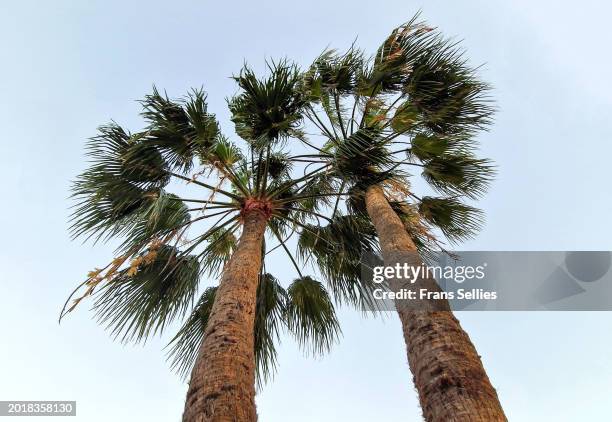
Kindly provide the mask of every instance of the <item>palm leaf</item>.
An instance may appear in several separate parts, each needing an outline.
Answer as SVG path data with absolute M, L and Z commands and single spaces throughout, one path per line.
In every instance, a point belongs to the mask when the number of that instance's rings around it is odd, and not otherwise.
M 122 270 L 98 292 L 94 307 L 99 322 L 111 330 L 113 336 L 118 337 L 123 341 L 142 341 L 157 333 L 161 333 L 167 325 L 177 317 L 183 316 L 192 302 L 199 281 L 200 271 L 197 259 L 193 256 L 184 256 L 176 248 L 166 245 L 161 245 L 155 248 L 151 248 L 141 254 L 131 263 L 130 268 Z
M 202 91 L 195 91 L 184 101 L 172 101 L 165 95 L 161 95 L 154 86 L 152 94 L 146 96 L 142 103 L 144 110 L 142 114 L 149 124 L 146 137 L 148 142 L 160 149 L 169 165 L 183 172 L 189 171 L 193 166 L 193 159 L 196 155 L 205 156 L 219 134 L 219 127 L 215 117 L 207 112 L 206 97 Z
M 340 333 L 340 329 L 331 298 L 321 283 L 307 276 L 294 280 L 287 290 L 288 299 L 285 314 L 287 327 L 301 346 L 315 353 L 322 353 L 328 351 L 336 340 Z
M 260 80 L 249 67 L 245 66 L 239 75 L 234 78 L 242 92 L 229 101 L 229 107 L 232 114 L 232 120 L 235 124 L 237 134 L 254 145 L 260 146 L 261 142 L 267 143 L 285 139 L 298 129 L 302 119 L 301 110 L 304 104 L 301 96 L 297 88 L 299 81 L 299 74 L 296 66 L 284 61 L 268 64 L 270 75 Z
M 376 234 L 374 228 L 366 217 L 353 215 L 334 217 L 331 222 L 325 226 L 305 225 L 299 236 L 298 245 L 298 252 L 301 259 L 305 261 L 312 256 L 338 302 L 346 301 L 351 304 L 364 308 L 369 304 L 363 302 L 371 297 L 370 293 L 374 286 L 367 283 L 362 277 L 362 255 L 370 253 L 376 253 L 378 250 Z
M 431 158 L 425 162 L 422 174 L 423 178 L 433 187 L 442 193 L 466 195 L 471 198 L 477 198 L 483 195 L 495 173 L 495 171 L 489 160 L 483 159 L 479 159 L 467 154 L 462 154 L 458 155 L 445 155 Z
M 457 242 L 471 238 L 482 228 L 483 218 L 482 211 L 464 204 L 453 198 L 443 198 L 423 197 L 419 205 L 419 212 L 426 221 L 439 228 L 450 241 Z
M 169 347 L 168 356 L 171 362 L 171 368 L 181 375 L 184 378 L 188 376 L 198 355 L 200 346 L 203 340 L 204 334 L 214 302 L 217 286 L 213 287 L 208 287 L 204 292 L 189 317 L 174 337 L 170 341 L 167 347 Z

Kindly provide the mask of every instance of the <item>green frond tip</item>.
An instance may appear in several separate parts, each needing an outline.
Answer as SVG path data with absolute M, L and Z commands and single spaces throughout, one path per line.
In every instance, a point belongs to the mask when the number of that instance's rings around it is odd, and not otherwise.
M 152 94 L 146 96 L 142 103 L 144 109 L 142 115 L 149 124 L 146 133 L 146 141 L 158 148 L 163 153 L 168 165 L 185 173 L 193 167 L 195 155 L 203 157 L 220 134 L 219 124 L 213 114 L 208 113 L 205 94 L 200 90 L 193 91 L 186 100 L 172 101 L 165 95 L 161 95 L 154 86 Z
M 126 146 L 121 153 L 120 157 L 121 163 L 121 176 L 127 181 L 138 184 L 150 184 L 163 186 L 167 184 L 169 180 L 167 165 L 160 152 L 155 146 L 143 140 L 144 135 L 142 133 L 134 135 L 130 138 Z
M 294 281 L 287 289 L 288 300 L 286 310 L 286 322 L 289 332 L 293 334 L 299 344 L 314 353 L 323 353 L 329 350 L 340 334 L 340 328 L 332 301 L 322 284 L 307 275 Z
M 345 301 L 351 304 L 365 308 L 366 303 L 362 302 L 371 297 L 370 293 L 375 286 L 364 281 L 361 272 L 361 259 L 363 254 L 374 253 L 378 250 L 378 242 L 374 228 L 366 217 L 353 215 L 336 216 L 331 223 L 325 226 L 305 225 L 299 236 L 298 245 L 298 251 L 302 260 L 308 260 L 312 255 L 317 266 L 334 295 L 335 300 L 340 303 Z
M 178 332 L 171 340 L 168 345 L 169 350 L 167 355 L 172 369 L 178 373 L 181 377 L 186 378 L 191 371 L 199 351 L 214 302 L 217 286 L 213 287 L 208 287 L 204 292 L 189 317 Z
M 244 158 L 240 148 L 224 136 L 220 136 L 215 142 L 210 150 L 206 150 L 207 154 L 202 160 L 204 164 L 223 165 L 228 167 L 232 167 Z
M 415 106 L 424 117 L 425 123 L 428 128 L 436 133 L 455 133 L 485 128 L 489 123 L 494 110 L 488 97 L 489 86 L 476 78 L 474 70 L 467 66 L 462 56 L 463 51 L 457 48 L 452 42 L 441 39 L 430 48 L 424 51 L 414 64 L 409 80 L 404 89 Z
M 306 98 L 310 101 L 315 102 L 321 102 L 325 103 L 330 101 L 330 97 L 335 91 L 341 95 L 352 92 L 358 84 L 360 75 L 365 62 L 365 59 L 362 52 L 354 48 L 350 48 L 347 52 L 341 54 L 334 50 L 327 50 L 320 55 L 303 75 L 302 89 Z
M 424 197 L 419 205 L 419 213 L 431 224 L 439 228 L 450 241 L 454 242 L 458 242 L 472 237 L 481 229 L 483 221 L 483 214 L 481 210 L 468 206 L 453 198 L 442 198 Z
M 190 220 L 190 215 L 187 206 L 175 195 L 162 190 L 157 193 L 151 193 L 147 194 L 145 203 L 133 214 L 132 224 L 124 227 L 120 234 L 124 238 L 119 250 L 127 251 L 134 247 L 140 249 L 139 245 L 143 245 L 151 241 L 162 238 L 169 235 L 176 230 L 186 225 Z
M 144 341 L 150 336 L 162 332 L 167 325 L 177 317 L 182 317 L 191 305 L 198 284 L 200 275 L 199 265 L 195 256 L 184 256 L 177 248 L 162 244 L 152 246 L 134 259 L 129 268 L 119 271 L 97 294 L 94 307 L 98 321 L 110 329 L 113 335 L 123 341 Z
M 296 66 L 285 61 L 269 64 L 269 75 L 261 79 L 257 77 L 253 70 L 245 66 L 238 76 L 234 77 L 241 91 L 238 95 L 229 100 L 229 106 L 236 129 L 236 133 L 247 141 L 259 146 L 263 143 L 285 140 L 298 130 L 302 120 L 302 110 L 304 102 L 298 88 L 300 79 L 298 70 Z
M 257 383 L 260 387 L 266 382 L 271 379 L 276 370 L 277 360 L 277 353 L 275 344 L 279 339 L 279 331 L 280 327 L 284 322 L 284 311 L 286 306 L 287 294 L 285 290 L 274 276 L 268 273 L 260 274 L 257 296 L 254 332 L 255 345 L 256 379 Z
M 225 264 L 230 258 L 236 246 L 237 239 L 234 234 L 234 230 L 224 228 L 214 232 L 208 239 L 208 243 L 201 255 L 201 260 L 202 270 L 211 276 L 219 276 Z
M 425 161 L 422 175 L 427 182 L 433 187 L 440 192 L 451 195 L 457 194 L 461 195 L 465 195 L 473 199 L 480 197 L 485 193 L 489 183 L 495 175 L 495 170 L 488 159 L 478 159 L 468 154 L 460 154 L 458 155 L 447 155 L 435 157 Z
M 387 141 L 379 129 L 370 127 L 360 129 L 354 133 L 347 139 L 337 145 L 334 152 L 334 163 L 337 170 L 343 177 L 351 181 L 360 181 L 366 179 L 380 180 L 381 174 L 393 164 L 391 155 L 386 147 Z
M 73 222 L 71 229 L 73 237 L 87 235 L 100 237 L 121 235 L 128 231 L 142 219 L 141 213 L 150 206 L 160 194 L 162 187 L 167 184 L 169 179 L 166 172 L 166 164 L 158 150 L 153 146 L 143 141 L 142 134 L 131 135 L 115 124 L 99 127 L 99 135 L 90 139 L 87 145 L 87 155 L 91 161 L 90 167 L 77 177 L 72 186 L 72 196 L 77 201 L 71 218 Z
M 377 51 L 371 68 L 361 90 L 362 94 L 374 96 L 383 93 L 393 93 L 402 92 L 409 81 L 415 62 L 420 55 L 430 50 L 435 46 L 438 36 L 434 29 L 419 21 L 417 14 L 408 22 L 393 30 Z

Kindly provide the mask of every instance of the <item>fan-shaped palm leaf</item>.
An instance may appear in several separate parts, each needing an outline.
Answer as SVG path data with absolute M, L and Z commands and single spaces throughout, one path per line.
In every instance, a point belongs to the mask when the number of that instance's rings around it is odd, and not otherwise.
M 236 126 L 236 133 L 246 140 L 255 144 L 259 141 L 273 141 L 285 139 L 296 131 L 302 118 L 301 113 L 303 102 L 301 95 L 296 88 L 300 80 L 297 67 L 285 61 L 269 64 L 270 77 L 266 79 L 260 79 L 249 67 L 245 67 L 239 75 L 234 78 L 243 92 L 229 100 L 229 107 L 232 114 L 232 120 Z
M 309 344 L 314 353 L 321 353 L 329 350 L 340 332 L 339 322 L 336 317 L 332 301 L 324 287 L 321 283 L 308 276 L 304 276 L 294 281 L 287 289 L 287 302 L 285 312 L 285 318 L 288 329 L 302 346 L 308 348 Z
M 177 317 L 181 317 L 189 308 L 198 285 L 200 273 L 198 261 L 194 256 L 181 256 L 176 248 L 164 244 L 151 247 L 132 261 L 129 268 L 120 271 L 99 291 L 94 306 L 99 321 L 110 329 L 114 335 L 125 340 L 143 341 L 150 335 L 163 330 L 166 325 Z

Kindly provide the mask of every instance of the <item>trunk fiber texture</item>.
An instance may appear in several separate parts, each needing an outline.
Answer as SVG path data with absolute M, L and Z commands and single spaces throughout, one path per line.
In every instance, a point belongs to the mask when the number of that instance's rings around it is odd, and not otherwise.
M 450 310 L 448 303 L 419 303 L 418 310 L 397 306 L 407 350 L 408 360 L 418 394 L 424 417 L 427 422 L 490 422 L 507 421 L 497 395 L 485 371 L 480 358 L 470 339 Z M 384 260 L 386 265 L 393 264 L 395 254 L 416 251 L 416 246 L 406 231 L 402 222 L 387 200 L 383 190 L 380 186 L 371 186 L 366 192 L 366 205 L 368 213 L 378 233 Z M 440 290 L 434 279 L 416 281 L 423 287 Z
M 255 396 L 254 323 L 258 278 L 262 256 L 262 245 L 266 224 L 266 217 L 262 212 L 254 211 L 248 213 L 244 218 L 243 232 L 232 256 L 225 266 L 205 333 L 190 380 L 182 422 L 253 422 L 257 420 Z

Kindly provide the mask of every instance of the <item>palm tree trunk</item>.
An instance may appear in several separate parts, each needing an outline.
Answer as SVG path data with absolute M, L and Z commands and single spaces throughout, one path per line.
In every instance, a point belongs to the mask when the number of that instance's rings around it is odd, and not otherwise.
M 258 280 L 262 256 L 262 243 L 266 226 L 266 218 L 261 212 L 253 211 L 245 216 L 242 235 L 231 258 L 225 266 L 205 333 L 204 339 L 192 372 L 183 415 L 183 422 L 253 422 L 257 420 L 255 400 L 254 321 Z
M 406 344 L 409 364 L 418 393 L 425 420 L 429 422 L 467 421 L 474 422 L 507 421 L 496 392 L 486 374 L 479 356 L 469 337 L 451 311 L 446 300 L 442 307 L 438 304 L 433 308 L 426 303 L 424 309 L 438 309 L 434 310 L 415 310 L 397 306 Z M 388 202 L 381 186 L 371 186 L 366 192 L 365 200 L 368 213 L 378 233 L 385 263 L 393 259 L 394 253 L 416 251 L 415 244 L 407 233 L 402 222 Z M 418 281 L 426 284 L 435 284 L 435 288 L 439 289 L 434 279 Z

